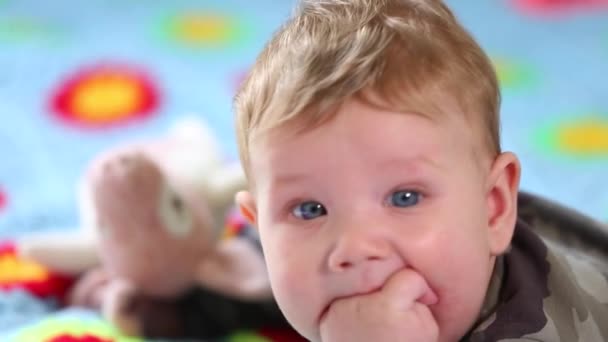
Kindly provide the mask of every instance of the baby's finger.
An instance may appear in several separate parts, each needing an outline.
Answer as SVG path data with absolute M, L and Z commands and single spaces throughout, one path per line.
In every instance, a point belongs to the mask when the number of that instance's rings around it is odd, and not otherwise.
M 413 304 L 412 310 L 415 314 L 415 316 L 419 321 L 419 325 L 423 331 L 425 331 L 428 337 L 432 337 L 428 340 L 436 341 L 439 333 L 438 325 L 431 311 L 428 306 L 418 302 Z
M 411 269 L 407 268 L 397 272 L 391 276 L 379 294 L 388 300 L 394 302 L 397 297 L 397 301 L 406 307 L 402 309 L 410 309 L 415 302 L 419 302 L 426 305 L 432 305 L 436 303 L 438 299 L 436 295 L 422 276 L 418 273 Z

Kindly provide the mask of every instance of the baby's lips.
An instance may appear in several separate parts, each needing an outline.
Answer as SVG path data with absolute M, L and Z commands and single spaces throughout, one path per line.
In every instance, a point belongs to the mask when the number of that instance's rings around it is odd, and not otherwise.
M 436 304 L 438 301 L 438 297 L 434 291 L 429 287 L 427 288 L 429 289 L 425 292 L 423 296 L 418 299 L 418 303 L 419 302 L 428 306 Z

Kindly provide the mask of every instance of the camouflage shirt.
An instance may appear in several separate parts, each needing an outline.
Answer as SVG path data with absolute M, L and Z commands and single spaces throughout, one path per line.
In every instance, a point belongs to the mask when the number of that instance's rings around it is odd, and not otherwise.
M 469 334 L 462 341 L 508 341 L 595 342 L 608 341 L 608 275 L 591 260 L 583 257 L 584 253 L 569 253 L 568 241 L 563 241 L 562 248 L 553 241 L 543 240 L 547 228 L 564 230 L 557 224 L 548 226 L 541 220 L 524 221 L 520 214 L 510 251 L 497 259 L 494 272 L 479 319 Z M 536 218 L 540 209 L 547 210 L 544 206 L 535 207 Z M 568 215 L 570 219 L 577 214 L 569 210 Z M 579 225 L 581 232 L 590 229 Z M 533 225 L 545 225 L 539 229 Z M 608 231 L 600 232 L 605 237 Z M 585 219 L 578 222 L 591 222 Z

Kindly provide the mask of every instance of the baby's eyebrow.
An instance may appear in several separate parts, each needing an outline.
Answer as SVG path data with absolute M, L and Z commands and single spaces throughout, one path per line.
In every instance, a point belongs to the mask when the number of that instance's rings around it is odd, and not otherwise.
M 404 168 L 409 170 L 414 171 L 418 170 L 421 166 L 428 166 L 434 169 L 438 170 L 442 169 L 442 165 L 432 158 L 427 154 L 419 155 L 412 157 L 392 158 L 378 163 L 378 169 L 389 168 Z
M 271 180 L 271 187 L 278 187 L 300 182 L 304 180 L 309 177 L 304 173 L 283 173 L 272 177 Z
M 429 166 L 435 169 L 442 169 L 442 166 L 435 160 L 427 154 L 423 154 L 412 157 L 391 158 L 378 163 L 378 168 L 404 168 L 414 170 L 418 169 L 421 166 Z M 283 185 L 300 182 L 310 177 L 308 173 L 297 172 L 289 172 L 279 173 L 271 177 L 273 186 Z

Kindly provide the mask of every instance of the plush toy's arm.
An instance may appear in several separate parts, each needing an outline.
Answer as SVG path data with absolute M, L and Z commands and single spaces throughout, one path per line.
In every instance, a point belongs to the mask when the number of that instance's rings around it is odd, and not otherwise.
M 143 334 L 143 328 L 141 319 L 132 311 L 131 307 L 137 295 L 137 289 L 132 283 L 127 280 L 121 279 L 112 279 L 107 286 L 103 298 L 101 310 L 104 317 L 116 327 L 119 331 L 128 336 L 139 336 Z
M 70 275 L 78 275 L 100 264 L 100 260 L 96 251 L 96 247 L 95 235 L 79 231 L 75 233 L 59 233 L 25 236 L 17 240 L 16 248 L 19 255 L 23 257 L 37 262 L 54 271 Z
M 273 297 L 262 253 L 250 242 L 243 238 L 230 238 L 219 242 L 215 252 L 207 255 L 197 270 L 195 277 L 198 284 L 203 287 L 230 297 L 248 301 L 255 301 L 267 299 Z

